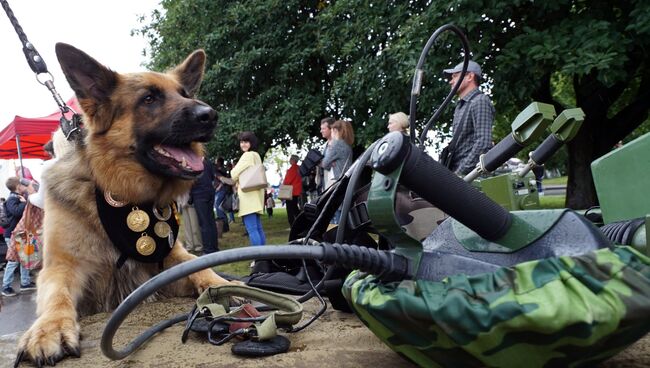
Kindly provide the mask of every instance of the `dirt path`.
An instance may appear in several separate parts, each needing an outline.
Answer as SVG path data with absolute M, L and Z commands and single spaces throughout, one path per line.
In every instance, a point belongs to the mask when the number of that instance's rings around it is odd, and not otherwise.
M 122 361 L 111 361 L 102 355 L 99 345 L 102 332 L 109 314 L 99 314 L 82 319 L 82 359 L 66 359 L 57 365 L 64 368 L 69 367 L 87 368 L 92 367 L 235 367 L 239 368 L 256 367 L 365 367 L 380 368 L 411 367 L 412 365 L 389 349 L 352 315 L 336 311 L 328 308 L 327 312 L 309 327 L 301 332 L 289 335 L 292 344 L 289 353 L 263 358 L 241 358 L 230 353 L 231 343 L 218 347 L 210 344 L 204 339 L 192 333 L 186 345 L 179 342 L 183 326 L 176 325 L 157 335 L 137 351 Z M 153 303 L 141 305 L 125 322 L 117 334 L 114 345 L 117 350 L 147 328 L 161 320 L 190 310 L 193 301 L 187 299 L 172 299 L 162 303 Z M 609 368 L 632 367 L 650 367 L 650 338 L 648 336 L 601 366 Z M 15 349 L 16 335 L 0 338 L 0 367 L 12 366 Z M 307 318 L 317 309 L 317 303 L 309 301 L 305 308 Z

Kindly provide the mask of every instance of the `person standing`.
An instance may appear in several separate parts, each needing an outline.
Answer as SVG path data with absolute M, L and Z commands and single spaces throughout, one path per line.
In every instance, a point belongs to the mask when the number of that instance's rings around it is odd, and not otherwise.
M 258 145 L 258 140 L 253 132 L 247 131 L 239 134 L 240 148 L 243 153 L 237 163 L 232 169 L 231 176 L 237 185 L 237 192 L 239 200 L 239 210 L 238 215 L 241 217 L 247 231 L 251 245 L 257 246 L 266 244 L 266 240 L 260 216 L 264 213 L 265 205 L 265 198 L 264 194 L 266 189 L 262 188 L 245 192 L 240 188 L 239 181 L 240 175 L 247 169 L 255 165 L 262 164 L 261 156 L 256 152 Z
M 325 189 L 342 176 L 352 163 L 353 159 L 352 145 L 354 142 L 354 133 L 350 122 L 342 120 L 337 120 L 331 126 L 332 140 L 326 153 L 320 165 L 325 169 L 330 171 L 329 177 L 325 176 Z M 340 216 L 340 207 L 336 212 L 331 221 L 332 224 L 338 224 Z
M 325 117 L 320 122 L 320 131 L 321 135 L 326 141 L 322 153 L 323 157 L 326 155 L 332 139 L 331 130 L 331 126 L 336 120 L 332 117 Z M 316 175 L 316 185 L 319 195 L 326 190 L 325 181 L 329 174 L 327 169 L 324 169 L 318 165 Z
M 459 99 L 454 112 L 452 127 L 453 137 L 447 148 L 448 153 L 447 168 L 459 175 L 464 176 L 473 170 L 478 162 L 480 155 L 485 153 L 492 147 L 492 128 L 495 114 L 495 110 L 488 96 L 482 93 L 478 88 L 481 83 L 482 74 L 480 65 L 473 61 L 469 61 L 468 68 L 457 92 Z M 462 62 L 451 69 L 445 69 L 444 73 L 450 75 L 449 84 L 453 87 L 457 82 L 462 70 L 463 64 Z
M 292 185 L 292 199 L 286 201 L 286 206 L 289 225 L 291 226 L 299 212 L 299 203 L 302 192 L 302 178 L 299 172 L 298 160 L 298 156 L 292 155 L 289 160 L 290 166 L 285 175 L 283 183 L 285 185 Z
M 5 241 L 10 248 L 12 246 L 11 237 L 13 231 L 23 215 L 27 202 L 26 194 L 33 194 L 35 191 L 31 184 L 23 182 L 24 179 L 20 179 L 17 177 L 9 177 L 6 182 L 6 186 L 10 193 L 5 204 L 9 221 L 9 225 L 5 228 L 4 233 Z M 20 267 L 20 291 L 36 290 L 36 285 L 32 281 L 29 271 L 20 263 L 18 259 L 8 259 L 4 272 L 1 295 L 6 296 L 15 296 L 16 293 L 12 287 L 15 269 Z
M 267 192 L 266 194 L 265 192 L 265 201 L 266 211 L 269 219 L 271 219 L 273 215 L 273 209 L 275 206 L 275 202 L 273 198 L 273 194 L 271 192 Z
M 390 114 L 389 116 L 387 128 L 389 132 L 397 131 L 406 134 L 408 133 L 409 123 L 409 117 L 403 112 L 396 112 L 398 113 Z
M 190 191 L 190 198 L 194 206 L 197 216 L 199 224 L 203 248 L 203 254 L 212 253 L 218 251 L 218 237 L 216 221 L 214 214 L 213 207 L 215 199 L 215 189 L 213 185 L 213 181 L 215 177 L 212 164 L 204 157 L 203 162 L 204 168 L 203 172 L 196 180 Z
M 215 161 L 215 178 L 214 182 L 215 186 L 215 194 L 214 209 L 217 215 L 216 218 L 223 223 L 223 231 L 224 233 L 229 231 L 229 222 L 226 213 L 222 207 L 222 204 L 228 195 L 232 193 L 232 188 L 228 183 L 233 184 L 230 180 L 230 175 L 226 169 L 223 157 L 218 157 Z

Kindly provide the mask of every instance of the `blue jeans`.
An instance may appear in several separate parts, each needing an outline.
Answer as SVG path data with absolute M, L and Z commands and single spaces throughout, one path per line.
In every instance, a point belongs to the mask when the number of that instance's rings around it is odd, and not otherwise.
M 221 219 L 226 220 L 226 215 L 221 206 L 222 203 L 225 198 L 226 194 L 226 190 L 220 190 L 215 193 L 215 197 L 214 206 L 217 216 L 217 219 Z
M 31 282 L 31 278 L 28 269 L 24 268 L 19 262 L 15 261 L 8 261 L 4 272 L 2 288 L 4 289 L 12 286 L 12 283 L 14 279 L 14 273 L 17 267 L 20 267 L 21 285 L 29 285 Z M 10 245 L 11 243 L 9 238 L 5 238 L 6 244 Z
M 255 246 L 258 245 L 265 245 L 266 243 L 265 235 L 262 226 L 260 215 L 256 213 L 253 213 L 242 216 L 242 219 L 248 233 L 251 245 Z

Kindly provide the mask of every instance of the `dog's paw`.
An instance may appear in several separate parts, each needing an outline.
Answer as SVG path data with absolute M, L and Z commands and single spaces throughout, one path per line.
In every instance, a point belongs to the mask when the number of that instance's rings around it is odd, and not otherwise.
M 74 318 L 41 318 L 37 319 L 31 327 L 20 339 L 18 348 L 18 352 L 14 367 L 17 367 L 23 361 L 31 360 L 36 366 L 41 367 L 44 365 L 54 365 L 67 356 L 80 357 L 79 340 L 79 326 Z
M 212 286 L 217 286 L 231 283 L 229 281 L 224 279 L 211 270 L 204 270 L 193 274 L 189 276 L 189 278 L 197 291 L 200 294 L 207 289 Z

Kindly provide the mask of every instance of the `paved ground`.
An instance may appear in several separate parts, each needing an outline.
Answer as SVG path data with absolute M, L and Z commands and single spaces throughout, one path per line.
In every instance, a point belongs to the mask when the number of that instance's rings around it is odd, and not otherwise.
M 544 193 L 544 195 L 565 195 L 566 193 L 566 186 L 564 185 L 543 185 Z
M 1 307 L 0 314 L 0 336 L 26 330 L 31 324 L 34 319 L 35 313 L 35 305 L 36 291 L 21 292 L 17 296 L 11 297 L 0 296 L 0 303 Z M 16 274 L 12 287 L 17 291 L 19 290 L 19 282 L 20 276 Z M 4 275 L 4 269 L 0 274 Z

